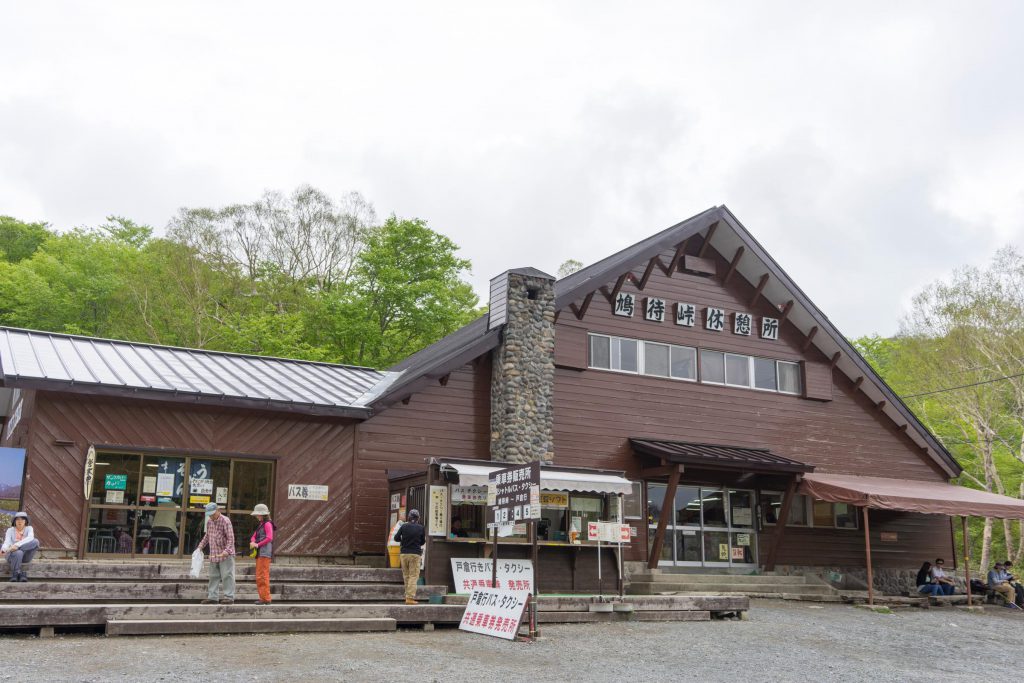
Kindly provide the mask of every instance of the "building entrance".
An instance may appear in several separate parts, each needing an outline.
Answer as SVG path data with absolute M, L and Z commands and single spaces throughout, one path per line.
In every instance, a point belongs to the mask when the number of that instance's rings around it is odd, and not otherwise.
M 663 566 L 728 567 L 757 567 L 757 545 L 754 509 L 755 494 L 752 490 L 732 488 L 678 485 L 674 500 L 665 502 L 666 485 L 661 483 L 647 483 L 649 537 L 651 545 L 662 513 L 669 515 L 664 542 L 658 564 Z

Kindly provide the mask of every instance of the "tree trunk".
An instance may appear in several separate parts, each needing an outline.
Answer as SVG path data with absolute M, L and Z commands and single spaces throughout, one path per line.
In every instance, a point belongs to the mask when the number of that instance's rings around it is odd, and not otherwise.
M 985 518 L 981 551 L 979 571 L 985 571 L 985 568 L 990 566 L 991 561 L 991 552 L 992 540 L 993 518 Z

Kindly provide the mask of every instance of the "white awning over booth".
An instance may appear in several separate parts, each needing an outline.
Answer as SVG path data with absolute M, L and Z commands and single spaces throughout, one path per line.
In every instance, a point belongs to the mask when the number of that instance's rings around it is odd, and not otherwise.
M 612 474 L 574 470 L 562 470 L 552 467 L 541 467 L 541 486 L 542 490 L 557 491 L 590 492 L 605 494 L 629 494 L 632 489 L 632 483 L 624 477 Z M 458 472 L 460 484 L 467 486 L 487 486 L 491 474 L 505 468 L 504 466 L 456 463 L 440 461 L 442 468 L 451 468 Z

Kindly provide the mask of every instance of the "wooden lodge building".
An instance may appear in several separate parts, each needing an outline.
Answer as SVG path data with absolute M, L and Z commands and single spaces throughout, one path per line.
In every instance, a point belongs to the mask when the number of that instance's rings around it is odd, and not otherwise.
M 452 582 L 449 558 L 485 556 L 487 474 L 509 462 L 543 461 L 539 584 L 545 591 L 593 589 L 595 561 L 586 522 L 620 517 L 636 533 L 623 556 L 636 567 L 863 569 L 865 556 L 861 511 L 849 504 L 826 502 L 802 493 L 811 479 L 848 476 L 946 483 L 962 469 L 726 207 L 717 206 L 558 281 L 532 268 L 510 270 L 492 280 L 489 313 L 387 371 L 0 328 L 0 379 L 9 400 L 0 445 L 27 451 L 22 498 L 46 554 L 74 557 L 187 557 L 200 537 L 203 505 L 212 500 L 226 508 L 243 546 L 254 503 L 268 503 L 280 530 L 277 555 L 329 559 L 384 554 L 387 531 L 406 510 L 419 507 L 429 525 L 428 583 Z M 954 556 L 950 521 L 944 516 L 871 509 L 870 532 L 876 567 L 907 570 L 929 558 Z M 526 557 L 526 533 L 516 527 L 500 549 L 501 555 Z M 614 576 L 613 556 L 606 553 L 607 571 Z

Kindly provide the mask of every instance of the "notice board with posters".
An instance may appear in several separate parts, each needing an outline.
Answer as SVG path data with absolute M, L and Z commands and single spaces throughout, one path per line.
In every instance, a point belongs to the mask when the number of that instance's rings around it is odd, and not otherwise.
M 459 627 L 462 630 L 501 638 L 513 641 L 518 633 L 529 595 L 527 591 L 516 591 L 488 588 L 476 588 L 471 593 Z

